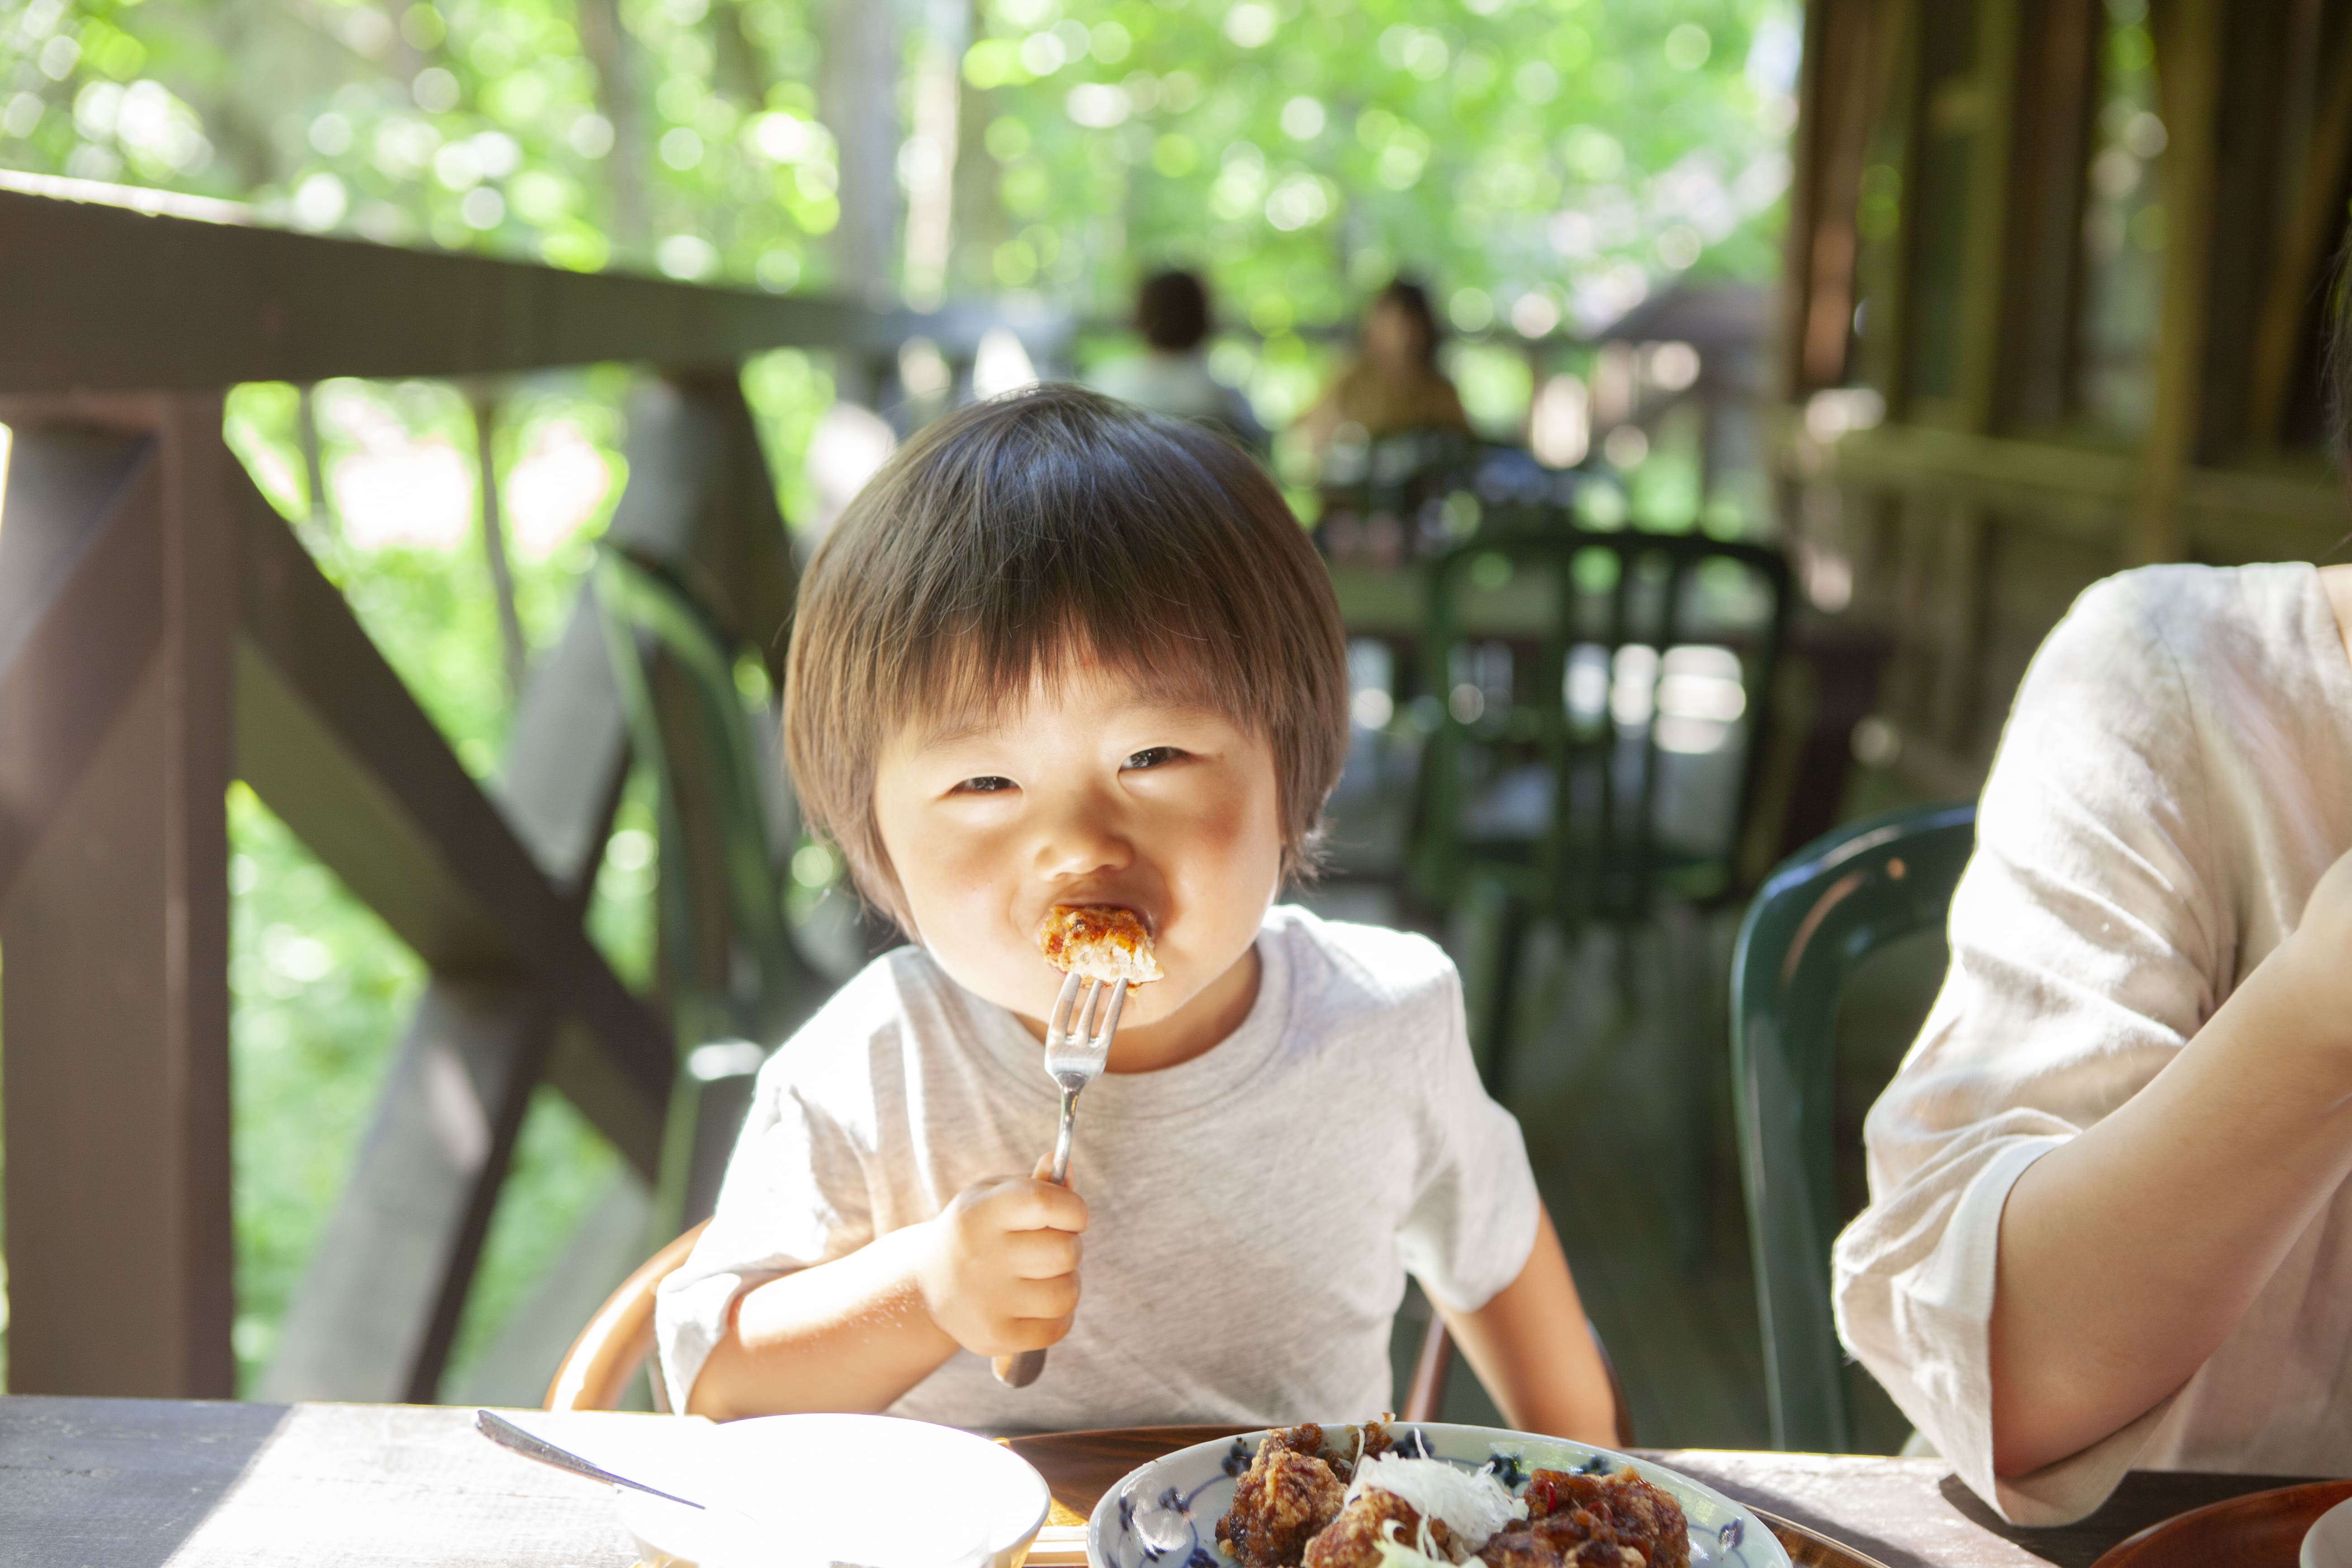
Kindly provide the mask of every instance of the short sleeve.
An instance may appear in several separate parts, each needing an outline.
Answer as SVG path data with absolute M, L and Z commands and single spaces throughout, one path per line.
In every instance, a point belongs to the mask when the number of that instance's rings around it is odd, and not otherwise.
M 1519 1125 L 1511 1114 L 1485 1093 L 1469 1047 L 1459 979 L 1448 965 L 1444 980 L 1442 1027 L 1433 1032 L 1425 1072 L 1428 1083 L 1412 1199 L 1399 1233 L 1400 1255 L 1405 1266 L 1436 1300 L 1454 1310 L 1475 1311 L 1518 1277 L 1534 1246 L 1540 1204 Z
M 791 1075 L 796 1054 L 789 1045 L 763 1068 L 744 1127 L 730 1158 L 712 1220 L 685 1263 L 658 1288 L 656 1320 L 659 1363 L 672 1410 L 683 1411 L 701 1368 L 726 1329 L 733 1302 L 742 1292 L 774 1278 L 845 1256 L 872 1240 L 871 1204 L 856 1142 L 840 1122 L 797 1092 Z
M 2210 1016 L 2236 939 L 2212 872 L 2213 835 L 2195 713 L 2150 602 L 2164 579 L 2137 572 L 2093 586 L 2045 641 L 2023 680 L 1979 805 L 1977 844 L 1949 911 L 1950 970 L 1920 1037 L 1864 1122 L 1872 1201 L 1835 1244 L 1832 1269 L 1840 1336 L 1969 1486 L 2018 1524 L 2053 1524 L 2085 1516 L 2105 1499 L 2163 1418 L 2163 1405 L 2094 1447 L 2021 1479 L 1992 1474 L 1989 1339 L 2000 1226 L 2008 1194 L 2022 1171 L 2135 1095 Z

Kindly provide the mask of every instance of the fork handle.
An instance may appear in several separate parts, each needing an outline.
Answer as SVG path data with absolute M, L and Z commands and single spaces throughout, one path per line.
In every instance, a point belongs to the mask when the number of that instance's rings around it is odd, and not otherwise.
M 1047 1352 L 1042 1348 L 992 1358 L 992 1370 L 999 1382 L 1011 1388 L 1024 1388 L 1034 1383 L 1044 1369 Z M 1062 1088 L 1060 1119 L 1050 1178 L 1056 1185 L 1066 1185 L 1074 1132 L 1075 1109 L 1078 1089 L 1066 1086 Z
M 1059 1123 L 1049 1179 L 1055 1184 L 1066 1186 L 1069 1163 L 1074 1138 L 1075 1107 L 1078 1090 L 1065 1084 L 1061 1089 L 1061 1105 Z

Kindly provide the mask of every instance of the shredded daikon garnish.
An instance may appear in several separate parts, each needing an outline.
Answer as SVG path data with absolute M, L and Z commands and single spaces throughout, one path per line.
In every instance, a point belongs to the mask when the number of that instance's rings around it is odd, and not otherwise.
M 1412 1506 L 1425 1520 L 1444 1520 L 1456 1543 L 1474 1553 L 1507 1522 L 1527 1516 L 1526 1501 L 1514 1497 L 1495 1475 L 1491 1465 L 1473 1473 L 1443 1460 L 1382 1454 L 1359 1463 L 1345 1498 L 1351 1501 L 1368 1489 L 1388 1491 Z
M 1381 1560 L 1381 1568 L 1456 1568 L 1450 1560 L 1429 1551 L 1404 1544 L 1399 1538 L 1400 1521 L 1390 1520 L 1384 1522 L 1381 1535 L 1372 1542 Z M 1423 1521 L 1419 1530 L 1420 1548 L 1429 1548 L 1432 1544 L 1427 1521 Z

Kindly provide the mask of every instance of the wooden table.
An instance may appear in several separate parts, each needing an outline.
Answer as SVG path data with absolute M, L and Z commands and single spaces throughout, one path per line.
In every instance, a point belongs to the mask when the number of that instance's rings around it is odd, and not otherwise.
M 627 1568 L 635 1557 L 603 1489 L 496 1450 L 471 1431 L 471 1410 L 444 1407 L 238 1405 L 12 1396 L 0 1399 L 0 1568 L 341 1568 L 361 1564 L 495 1563 L 521 1568 Z M 2035 1532 L 2000 1524 L 1935 1460 L 1670 1450 L 1654 1456 L 1745 1500 L 1853 1545 L 1891 1568 L 2083 1568 L 2126 1534 L 2189 1507 L 2281 1483 L 2273 1478 L 2137 1472 L 2101 1513 L 2081 1525 Z M 1019 1440 L 1066 1504 L 1086 1505 L 1129 1467 L 1167 1447 L 1170 1437 L 1135 1433 Z M 535 1417 L 560 1441 L 566 1426 L 672 1418 L 582 1414 Z

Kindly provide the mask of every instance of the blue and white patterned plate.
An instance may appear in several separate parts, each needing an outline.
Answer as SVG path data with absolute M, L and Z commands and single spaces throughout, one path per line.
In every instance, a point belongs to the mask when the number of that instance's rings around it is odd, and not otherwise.
M 1693 1479 L 1650 1462 L 1568 1440 L 1507 1430 L 1450 1424 L 1396 1422 L 1390 1426 L 1402 1452 L 1420 1452 L 1475 1471 L 1491 1462 L 1516 1493 L 1536 1468 L 1609 1474 L 1624 1468 L 1673 1494 L 1689 1521 L 1692 1568 L 1791 1568 L 1781 1544 L 1751 1511 Z M 1234 1560 L 1217 1552 L 1214 1526 L 1229 1507 L 1237 1478 L 1247 1468 L 1265 1432 L 1194 1445 L 1141 1466 L 1104 1494 L 1088 1521 L 1087 1552 L 1090 1568 L 1234 1568 Z M 1349 1426 L 1326 1426 L 1331 1447 L 1353 1447 Z

